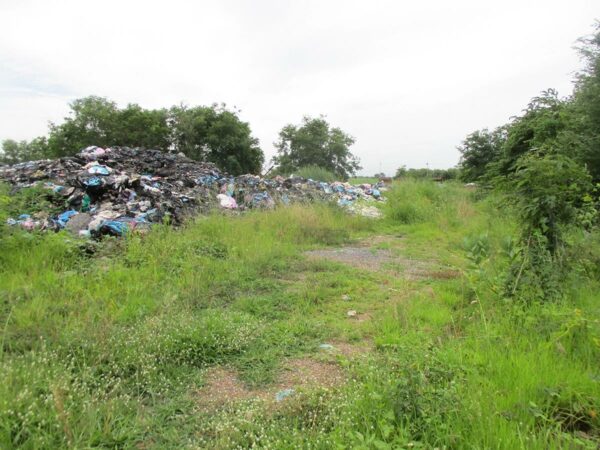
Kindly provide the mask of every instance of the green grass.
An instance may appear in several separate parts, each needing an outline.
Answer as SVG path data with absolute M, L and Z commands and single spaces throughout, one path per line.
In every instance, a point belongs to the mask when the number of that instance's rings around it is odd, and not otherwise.
M 378 182 L 379 180 L 378 178 L 372 177 L 356 176 L 358 177 L 353 177 L 349 178 L 348 182 L 351 184 L 355 185 L 364 184 L 374 184 Z
M 217 214 L 195 220 L 178 229 L 159 226 L 146 235 L 104 240 L 90 256 L 90 246 L 66 234 L 28 234 L 3 227 L 0 242 L 0 315 L 2 352 L 0 356 L 0 448 L 274 448 L 597 448 L 600 431 L 600 302 L 594 269 L 600 250 L 598 234 L 571 236 L 579 259 L 568 286 L 569 297 L 559 303 L 522 305 L 501 297 L 499 288 L 507 265 L 507 242 L 517 232 L 508 212 L 499 210 L 493 198 L 480 200 L 459 185 L 409 181 L 394 184 L 384 208 L 385 218 L 378 221 L 356 218 L 328 205 L 297 206 L 235 216 Z M 316 387 L 292 396 L 275 409 L 259 401 L 235 402 L 214 412 L 198 408 L 197 391 L 204 385 L 206 370 L 220 365 L 233 369 L 250 389 L 267 389 L 285 368 L 287 358 L 324 358 L 317 346 L 325 342 L 345 342 L 372 348 L 357 358 L 335 357 L 348 381 L 333 388 Z M 303 250 L 353 244 L 358 240 L 372 241 L 373 248 L 422 261 L 434 261 L 461 276 L 408 279 L 380 270 L 357 269 L 343 264 L 305 258 Z M 17 205 L 36 204 L 32 193 L 25 198 L 1 196 L 0 218 Z M 345 314 L 351 309 L 368 314 L 370 320 L 352 321 Z

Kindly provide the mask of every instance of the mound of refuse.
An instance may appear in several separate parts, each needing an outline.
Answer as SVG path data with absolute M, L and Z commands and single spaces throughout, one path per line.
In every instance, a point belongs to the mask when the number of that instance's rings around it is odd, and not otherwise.
M 384 184 L 354 186 L 343 182 L 325 183 L 299 177 L 262 178 L 251 174 L 234 177 L 222 172 L 212 163 L 194 161 L 181 154 L 169 153 L 157 150 L 135 149 L 124 147 L 102 148 L 91 146 L 74 156 L 51 160 L 30 161 L 9 166 L 0 166 L 0 180 L 9 183 L 14 191 L 35 186 L 46 188 L 54 211 L 38 211 L 9 219 L 7 223 L 29 230 L 54 230 L 67 229 L 82 236 L 121 235 L 129 231 L 148 229 L 152 223 L 162 222 L 168 219 L 170 223 L 179 224 L 192 215 L 208 213 L 213 208 L 241 210 L 260 208 L 272 208 L 279 204 L 325 200 L 335 201 L 353 213 L 374 217 L 379 216 L 379 210 L 366 202 L 383 201 L 381 193 L 385 188 Z

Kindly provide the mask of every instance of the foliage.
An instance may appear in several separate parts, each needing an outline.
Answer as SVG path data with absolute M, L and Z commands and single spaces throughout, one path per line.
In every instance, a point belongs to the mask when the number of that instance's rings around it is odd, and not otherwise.
M 337 127 L 331 127 L 324 117 L 312 118 L 305 116 L 301 125 L 287 125 L 279 132 L 279 140 L 275 143 L 278 155 L 274 157 L 273 161 L 283 173 L 292 173 L 305 166 L 315 165 L 335 174 L 342 179 L 346 179 L 360 168 L 359 161 L 350 151 L 350 147 L 356 140 Z
M 252 136 L 249 125 L 239 119 L 237 112 L 228 110 L 224 105 L 192 108 L 177 106 L 170 109 L 145 109 L 136 104 L 130 104 L 123 108 L 118 108 L 117 104 L 105 98 L 90 96 L 72 101 L 70 115 L 60 124 L 50 123 L 48 139 L 41 137 L 28 142 L 4 141 L 0 162 L 11 163 L 36 159 L 69 156 L 92 144 L 103 147 L 125 146 L 181 151 L 192 159 L 212 161 L 221 169 L 235 175 L 246 173 L 260 173 L 264 157 L 257 140 Z
M 22 161 L 37 160 L 48 157 L 47 140 L 43 137 L 38 137 L 30 142 L 24 141 L 19 142 L 9 139 L 2 141 L 2 153 L 0 153 L 0 163 L 10 164 L 14 164 Z
M 217 166 L 233 175 L 238 175 L 246 173 L 260 173 L 264 159 L 263 153 L 259 146 L 258 140 L 252 136 L 249 124 L 240 120 L 236 112 L 228 110 L 224 105 L 214 105 L 210 107 L 196 107 L 192 108 L 181 106 L 171 108 L 169 115 L 169 125 L 172 131 L 172 146 L 192 159 L 213 161 Z
M 585 196 L 591 191 L 592 185 L 590 176 L 584 168 L 568 157 L 560 155 L 539 156 L 531 154 L 519 160 L 515 174 L 505 186 L 509 193 L 507 200 L 515 206 L 525 236 L 529 236 L 533 231 L 539 231 L 546 240 L 547 249 L 554 255 L 563 243 L 562 234 L 565 227 L 571 225 L 576 225 L 579 209 Z
M 560 155 L 539 156 L 534 154 L 528 154 L 520 159 L 515 172 L 504 185 L 508 193 L 507 200 L 513 206 L 521 225 L 521 240 L 522 250 L 520 256 L 513 265 L 509 274 L 510 294 L 514 294 L 518 288 L 526 288 L 536 292 L 530 292 L 525 297 L 540 299 L 556 297 L 560 295 L 565 276 L 564 257 L 565 244 L 564 233 L 569 226 L 581 226 L 579 222 L 581 208 L 592 187 L 590 176 L 584 168 L 568 157 Z
M 114 102 L 100 97 L 91 96 L 75 100 L 71 105 L 71 114 L 59 125 L 51 123 L 48 140 L 48 154 L 52 157 L 57 157 L 71 155 L 90 145 L 97 145 L 103 147 L 107 147 L 119 145 L 124 146 L 152 148 L 166 150 L 169 146 L 169 135 L 170 131 L 167 125 L 167 114 L 165 110 L 146 110 L 135 104 L 130 104 L 120 110 Z
M 504 128 L 499 128 L 491 132 L 486 129 L 476 131 L 468 135 L 458 148 L 461 155 L 461 159 L 459 164 L 461 179 L 467 182 L 472 182 L 479 181 L 486 174 L 487 166 L 499 156 L 506 137 Z
M 596 21 L 595 34 L 581 39 L 579 51 L 585 62 L 584 70 L 578 76 L 572 105 L 573 115 L 576 119 L 571 126 L 579 147 L 579 157 L 586 165 L 595 181 L 600 181 L 600 21 Z
M 492 188 L 506 193 L 513 213 L 518 217 L 521 231 L 518 249 L 507 272 L 507 294 L 538 300 L 561 297 L 564 283 L 574 259 L 572 253 L 567 252 L 564 234 L 570 226 L 590 232 L 597 223 L 599 204 L 590 182 L 600 180 L 600 76 L 600 23 L 596 23 L 595 35 L 580 40 L 580 51 L 586 62 L 583 72 L 578 73 L 573 96 L 561 99 L 555 90 L 549 89 L 534 97 L 520 116 L 513 117 L 510 122 L 491 133 L 486 130 L 475 132 L 468 136 L 459 149 L 463 154 L 461 165 L 464 180 L 485 180 Z
M 438 181 L 444 181 L 457 179 L 459 176 L 459 170 L 455 168 L 443 169 L 436 169 L 422 168 L 418 169 L 412 168 L 406 168 L 406 166 L 401 166 L 397 170 L 394 178 L 399 179 L 407 178 L 416 179 L 432 179 Z

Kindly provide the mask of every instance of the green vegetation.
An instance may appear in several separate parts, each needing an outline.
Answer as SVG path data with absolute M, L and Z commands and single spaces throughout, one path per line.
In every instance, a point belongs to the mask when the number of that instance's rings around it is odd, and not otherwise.
M 91 96 L 75 100 L 71 105 L 71 113 L 61 124 L 50 124 L 48 136 L 20 142 L 9 140 L 3 141 L 0 162 L 12 164 L 16 162 L 73 155 L 88 146 L 95 145 L 103 147 L 120 146 L 151 148 L 165 151 L 172 149 L 185 154 L 192 159 L 213 162 L 221 169 L 235 175 L 246 173 L 260 173 L 264 156 L 257 139 L 252 136 L 249 124 L 240 120 L 237 111 L 230 110 L 224 105 L 201 106 L 197 107 L 175 106 L 169 109 L 149 110 L 132 103 L 123 108 L 118 108 L 117 104 L 104 98 Z
M 462 154 L 460 166 L 462 170 L 462 178 L 467 181 L 477 181 L 494 186 L 499 182 L 498 178 L 509 178 L 521 167 L 521 158 L 544 157 L 551 155 L 561 155 L 574 161 L 588 171 L 595 183 L 600 181 L 600 79 L 600 22 L 597 22 L 595 33 L 591 36 L 580 40 L 580 54 L 585 62 L 584 68 L 577 76 L 573 95 L 562 99 L 554 89 L 545 90 L 538 96 L 533 98 L 521 115 L 514 117 L 511 122 L 492 131 L 484 130 L 474 132 L 466 137 L 459 149 Z
M 407 180 L 396 183 L 385 206 L 385 219 L 373 221 L 351 216 L 330 205 L 295 206 L 237 216 L 217 214 L 197 219 L 178 229 L 160 225 L 147 235 L 132 235 L 122 240 L 107 239 L 92 246 L 63 233 L 38 235 L 5 228 L 0 242 L 1 347 L 0 376 L 0 448 L 246 448 L 254 446 L 270 448 L 596 448 L 600 440 L 600 337 L 598 279 L 600 236 L 597 229 L 567 228 L 560 236 L 572 252 L 561 295 L 549 303 L 504 295 L 523 226 L 516 219 L 519 205 L 499 207 L 499 197 L 465 189 L 457 184 Z M 336 383 L 316 382 L 304 386 L 281 403 L 270 401 L 283 376 L 304 360 L 338 375 Z M 362 268 L 305 255 L 306 251 L 344 247 L 368 249 L 384 263 Z M 235 375 L 249 395 L 240 399 L 226 385 L 217 406 L 208 402 L 206 387 L 219 396 L 219 385 L 210 384 L 216 366 Z M 2 214 L 33 200 L 0 194 Z M 331 353 L 318 347 L 323 343 L 356 351 Z M 348 317 L 347 310 L 357 310 L 359 318 Z
M 386 194 L 381 221 L 351 216 L 334 205 L 318 203 L 236 215 L 217 213 L 190 221 L 176 230 L 165 224 L 147 233 L 96 242 L 82 241 L 65 233 L 31 234 L 5 225 L 6 217 L 48 204 L 47 191 L 34 188 L 11 196 L 0 186 L 0 448 L 346 448 L 383 449 L 408 448 L 591 449 L 600 447 L 600 245 L 598 181 L 600 30 L 582 44 L 587 63 L 572 98 L 560 99 L 551 89 L 532 101 L 523 114 L 499 130 L 474 132 L 463 143 L 462 177 L 483 185 L 477 190 L 449 181 L 457 172 L 399 169 L 399 179 Z M 347 149 L 354 140 L 321 119 L 305 118 L 302 127 L 286 126 L 280 136 L 278 170 L 302 170 L 313 178 L 352 174 L 358 165 Z M 194 143 L 211 137 L 218 110 L 179 108 L 177 140 L 198 158 L 209 158 L 210 150 Z M 255 146 L 246 127 L 242 133 L 214 130 L 216 143 L 231 135 Z M 37 147 L 14 143 L 12 153 L 35 154 Z M 220 159 L 220 163 L 236 165 L 241 159 Z M 342 165 L 313 159 L 324 155 Z
M 337 127 L 331 127 L 324 117 L 312 118 L 305 116 L 300 126 L 288 124 L 279 132 L 279 140 L 275 143 L 278 155 L 273 158 L 273 162 L 280 173 L 291 173 L 308 166 L 317 166 L 335 174 L 337 178 L 346 179 L 360 168 L 359 161 L 350 151 L 350 147 L 356 140 Z
M 459 174 L 459 170 L 455 168 L 445 169 L 434 169 L 422 168 L 418 169 L 412 168 L 407 168 L 403 166 L 397 169 L 395 176 L 396 179 L 406 179 L 404 178 L 420 180 L 431 179 L 439 181 L 445 181 L 458 179 Z

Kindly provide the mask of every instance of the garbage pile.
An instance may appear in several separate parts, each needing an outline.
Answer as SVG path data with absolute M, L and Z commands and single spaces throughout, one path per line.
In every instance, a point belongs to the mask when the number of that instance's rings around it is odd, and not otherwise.
M 181 154 L 168 153 L 157 150 L 134 149 L 125 147 L 103 148 L 91 146 L 74 156 L 51 160 L 32 161 L 8 166 L 0 166 L 0 181 L 8 182 L 14 190 L 37 186 L 46 188 L 57 213 L 41 211 L 9 219 L 8 223 L 29 230 L 54 230 L 67 229 L 78 235 L 96 237 L 102 235 L 120 236 L 129 231 L 149 229 L 150 225 L 167 220 L 177 225 L 192 215 L 207 213 L 214 208 L 241 210 L 260 208 L 272 208 L 279 204 L 320 200 L 334 200 L 355 213 L 376 217 L 378 208 L 358 205 L 382 199 L 383 184 L 353 186 L 347 183 L 336 182 L 331 184 L 298 177 L 268 179 L 252 175 L 234 177 L 222 172 L 212 163 L 194 161 Z

